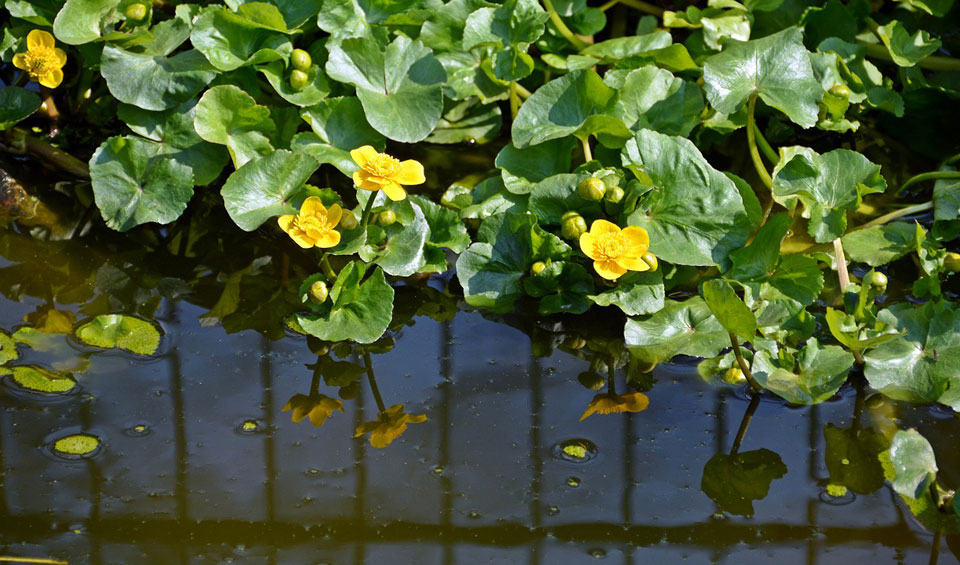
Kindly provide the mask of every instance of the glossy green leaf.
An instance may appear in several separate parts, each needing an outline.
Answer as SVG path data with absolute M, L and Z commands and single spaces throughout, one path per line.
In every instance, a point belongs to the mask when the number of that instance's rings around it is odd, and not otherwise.
M 508 212 L 490 217 L 482 223 L 477 235 L 477 241 L 461 254 L 457 261 L 457 276 L 463 288 L 465 301 L 472 306 L 488 308 L 496 312 L 506 312 L 511 310 L 515 302 L 522 294 L 521 280 L 535 261 L 560 261 L 570 256 L 571 248 L 554 235 L 546 232 L 537 225 L 536 218 L 531 214 L 519 214 Z
M 518 46 L 532 43 L 540 37 L 544 29 L 544 25 L 550 17 L 536 0 L 508 0 L 499 6 L 479 8 L 470 14 L 465 23 L 462 43 L 463 49 L 470 49 L 485 43 L 492 43 L 504 46 Z
M 522 105 L 512 126 L 512 135 L 514 147 L 521 148 L 572 135 L 581 139 L 593 135 L 606 145 L 619 148 L 632 134 L 620 119 L 610 115 L 617 100 L 617 91 L 606 85 L 597 73 L 591 70 L 575 71 L 547 83 L 541 87 Z
M 648 130 L 640 130 L 626 145 L 622 154 L 623 164 L 640 177 L 647 176 L 653 181 L 653 188 L 640 199 L 636 209 L 628 218 L 628 224 L 642 227 L 650 234 L 650 251 L 664 260 L 680 265 L 703 265 L 724 264 L 730 252 L 743 246 L 746 241 L 750 228 L 743 202 L 733 181 L 712 167 L 689 140 L 665 135 Z
M 199 136 L 206 141 L 226 146 L 234 163 L 235 168 L 239 168 L 250 161 L 271 153 L 273 148 L 268 137 L 276 128 L 268 108 L 257 104 L 251 96 L 238 87 L 230 85 L 220 85 L 206 91 L 197 105 L 194 126 Z
M 594 304 L 601 306 L 615 306 L 621 309 L 627 316 L 638 316 L 658 312 L 664 307 L 665 293 L 663 283 L 662 271 L 658 270 L 651 272 L 629 272 L 617 281 L 617 285 L 613 288 L 597 294 L 587 295 Z
M 193 194 L 194 181 L 192 169 L 165 154 L 160 144 L 137 138 L 116 136 L 108 139 L 95 151 L 89 163 L 95 201 L 107 225 L 117 231 L 125 231 L 143 223 L 154 222 L 165 224 L 173 221 L 182 214 Z
M 462 101 L 457 101 L 445 99 L 444 111 L 433 132 L 424 140 L 426 143 L 455 144 L 463 142 L 481 144 L 488 143 L 498 137 L 502 124 L 502 117 L 500 108 L 494 104 L 485 105 L 476 98 L 469 98 Z
M 581 51 L 581 55 L 588 55 L 600 59 L 604 64 L 608 64 L 635 56 L 671 46 L 672 40 L 670 33 L 666 31 L 660 30 L 646 34 L 627 37 L 622 37 L 610 39 L 590 45 Z
M 104 348 L 118 348 L 142 355 L 153 355 L 159 346 L 160 338 L 160 333 L 154 325 L 144 320 L 130 316 L 115 314 L 98 316 L 77 328 L 75 334 L 80 341 L 89 345 Z
M 931 301 L 918 308 L 907 302 L 897 304 L 881 312 L 877 319 L 905 331 L 905 335 L 879 345 L 864 356 L 865 362 L 864 374 L 872 387 L 893 398 L 915 402 L 941 402 L 960 412 L 960 330 L 960 310 L 954 304 L 944 301 Z
M 230 71 L 244 66 L 265 63 L 289 57 L 293 47 L 287 35 L 286 25 L 280 12 L 273 6 L 261 3 L 255 3 L 257 7 L 235 12 L 217 7 L 206 8 L 194 22 L 191 34 L 191 42 L 197 50 L 202 53 L 213 67 L 221 71 Z M 254 4 L 247 4 L 248 9 Z
M 19 87 L 11 86 L 7 86 L 0 91 L 0 131 L 8 129 L 37 111 L 41 105 L 41 98 L 35 93 Z
M 730 283 L 723 279 L 712 279 L 703 283 L 701 291 L 704 301 L 719 322 L 728 330 L 747 342 L 751 342 L 755 337 L 757 326 L 756 316 L 750 309 L 738 296 Z
M 895 0 L 906 5 L 923 11 L 939 18 L 945 16 L 956 3 L 952 0 Z
M 880 166 L 873 163 L 860 153 L 844 149 L 837 149 L 821 155 L 805 147 L 781 148 L 781 158 L 774 171 L 773 178 L 773 195 L 778 202 L 789 208 L 798 200 L 804 205 L 803 216 L 810 219 L 808 230 L 817 242 L 829 242 L 843 235 L 847 226 L 846 211 L 857 209 L 863 195 L 880 192 L 886 190 L 886 182 L 880 173 Z
M 101 57 L 101 72 L 112 95 L 120 101 L 146 110 L 161 111 L 173 108 L 196 96 L 217 74 L 201 53 L 195 50 L 184 51 L 170 57 L 159 55 L 135 53 L 107 45 Z
M 267 80 L 274 89 L 284 100 L 296 106 L 305 107 L 317 104 L 323 100 L 330 92 L 330 86 L 326 76 L 322 69 L 316 65 L 309 69 L 306 86 L 300 89 L 296 89 L 291 86 L 289 77 L 290 69 L 284 69 L 284 64 L 280 61 L 273 61 L 267 64 L 258 66 L 258 70 Z
M 837 345 L 821 346 L 815 338 L 810 338 L 796 356 L 798 367 L 782 367 L 779 360 L 765 350 L 758 351 L 754 356 L 754 360 L 751 368 L 754 376 L 763 387 L 793 404 L 808 405 L 820 403 L 834 396 L 845 382 L 854 362 L 854 356 Z
M 893 222 L 888 224 L 850 232 L 843 236 L 842 240 L 845 253 L 852 260 L 865 263 L 871 266 L 877 266 L 884 265 L 902 257 L 918 247 L 916 225 L 905 222 Z
M 408 195 L 408 199 L 421 210 L 429 226 L 429 238 L 426 245 L 449 249 L 455 253 L 461 253 L 470 245 L 471 241 L 465 226 L 455 211 L 435 203 L 426 197 L 415 195 Z
M 591 304 L 586 295 L 593 291 L 593 277 L 583 266 L 567 261 L 553 261 L 543 271 L 537 274 L 532 274 L 522 280 L 523 290 L 529 295 L 536 298 L 540 298 L 538 313 L 542 315 L 561 313 L 580 314 L 587 311 Z
M 393 308 L 394 290 L 386 281 L 383 271 L 377 267 L 373 267 L 373 273 L 363 281 L 367 267 L 362 262 L 354 261 L 342 268 L 330 291 L 328 301 L 329 309 L 321 314 L 299 315 L 295 318 L 304 331 L 321 339 L 329 341 L 353 340 L 359 343 L 372 343 L 382 336 L 391 321 Z
M 575 140 L 565 137 L 519 149 L 512 144 L 505 145 L 497 155 L 495 163 L 501 170 L 504 184 L 509 191 L 518 194 L 527 194 L 541 181 L 551 176 L 569 172 L 571 163 L 571 153 L 575 145 Z
M 730 255 L 732 266 L 725 276 L 742 282 L 762 280 L 768 277 L 776 270 L 781 258 L 780 247 L 790 228 L 792 220 L 788 214 L 777 214 L 770 217 L 749 246 L 733 251 Z
M 935 220 L 955 220 L 960 218 L 960 179 L 940 179 L 935 182 L 933 193 L 934 213 Z
M 410 143 L 422 140 L 427 137 L 437 124 L 443 110 L 442 84 L 446 81 L 446 73 L 431 51 L 420 42 L 400 36 L 384 48 L 373 39 L 361 38 L 345 39 L 340 45 L 332 47 L 326 66 L 327 74 L 335 80 L 354 85 L 368 121 L 372 127 L 390 139 Z
M 715 109 L 726 114 L 733 114 L 751 95 L 756 94 L 768 105 L 782 111 L 794 122 L 806 128 L 812 127 L 817 122 L 818 107 L 823 91 L 815 78 L 807 50 L 803 47 L 800 31 L 796 28 L 788 28 L 778 33 L 743 43 L 730 40 L 722 52 L 707 59 L 704 66 L 704 84 L 708 100 Z
M 888 50 L 891 57 L 896 64 L 902 67 L 911 67 L 923 59 L 937 51 L 941 45 L 941 41 L 937 39 L 932 39 L 927 31 L 919 30 L 911 35 L 900 21 L 894 20 L 886 25 L 878 27 L 877 34 Z
M 633 355 L 645 361 L 656 363 L 668 361 L 677 355 L 687 355 L 697 357 L 714 357 L 722 350 L 730 346 L 729 332 L 715 318 L 702 298 L 696 296 L 682 302 L 666 299 L 663 309 L 643 319 L 628 318 L 624 332 L 624 337 L 626 345 Z
M 470 15 L 481 8 L 496 8 L 497 6 L 484 0 L 452 0 L 436 10 L 422 26 L 420 36 L 421 41 L 436 52 L 453 51 L 461 51 L 466 23 Z
M 719 453 L 711 458 L 704 467 L 700 489 L 717 504 L 722 511 L 741 516 L 750 516 L 754 514 L 753 501 L 765 498 L 769 492 L 770 485 L 774 479 L 779 479 L 787 473 L 787 468 L 778 454 L 766 449 L 731 454 Z
M 229 176 L 221 191 L 227 211 L 235 223 L 244 231 L 252 231 L 271 218 L 283 214 L 295 214 L 299 211 L 293 204 L 302 201 L 305 196 L 304 184 L 318 167 L 317 162 L 307 154 L 278 150 L 266 156 L 248 162 Z
M 936 478 L 938 469 L 933 449 L 927 440 L 915 429 L 897 431 L 893 438 L 889 450 L 890 462 L 894 472 L 894 476 L 891 482 L 894 489 L 897 493 L 910 498 L 919 498 L 924 496 L 929 486 Z
M 612 113 L 618 117 L 632 130 L 651 129 L 665 134 L 686 137 L 699 122 L 704 106 L 703 98 L 699 85 L 675 77 L 668 71 L 652 66 L 645 66 L 625 73 L 615 80 L 611 79 L 624 71 L 608 72 L 604 80 L 610 86 L 619 89 L 619 97 Z
M 564 174 L 551 176 L 536 184 L 530 194 L 528 209 L 535 214 L 540 224 L 559 226 L 562 221 L 562 216 L 569 211 L 576 211 L 588 218 L 592 216 L 597 217 L 601 216 L 601 206 L 599 202 L 586 200 L 579 195 L 577 188 L 580 182 L 592 176 L 591 172 L 583 172 L 575 174 Z
M 399 202 L 390 202 L 386 207 L 396 211 L 397 222 L 384 228 L 386 241 L 375 246 L 370 241 L 360 251 L 360 257 L 365 261 L 379 265 L 388 274 L 401 277 L 413 275 L 425 265 L 425 245 L 429 235 L 429 226 L 420 207 L 406 199 Z
M 100 39 L 103 21 L 121 1 L 119 0 L 67 0 L 57 14 L 53 24 L 54 35 L 62 42 L 72 45 L 79 45 Z

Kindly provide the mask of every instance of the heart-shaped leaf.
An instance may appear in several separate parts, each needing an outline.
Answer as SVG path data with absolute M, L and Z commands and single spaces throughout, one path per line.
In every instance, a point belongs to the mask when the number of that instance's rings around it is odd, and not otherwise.
M 191 42 L 217 70 L 230 71 L 244 66 L 258 64 L 288 58 L 293 49 L 287 34 L 286 24 L 277 8 L 268 4 L 258 3 L 240 5 L 240 11 L 234 12 L 217 6 L 206 8 L 194 21 L 191 33 Z
M 54 35 L 62 42 L 72 45 L 79 45 L 100 39 L 103 20 L 120 4 L 120 0 L 67 0 L 57 14 L 53 24 Z
M 12 86 L 8 86 L 0 90 L 0 131 L 8 129 L 31 115 L 39 109 L 41 105 L 41 98 L 35 93 L 19 87 Z
M 271 153 L 273 148 L 267 135 L 274 133 L 275 126 L 267 107 L 258 105 L 251 96 L 236 86 L 228 85 L 220 85 L 206 91 L 197 105 L 194 123 L 196 131 L 200 137 L 209 142 L 226 146 L 237 169 L 250 161 Z
M 215 71 L 200 52 L 191 49 L 169 57 L 157 55 L 135 53 L 108 45 L 103 48 L 101 59 L 101 72 L 111 93 L 117 100 L 146 110 L 161 111 L 172 108 L 192 98 L 217 76 Z
M 373 273 L 363 281 L 367 267 L 363 262 L 355 261 L 348 264 L 342 269 L 330 290 L 328 299 L 329 309 L 321 314 L 298 315 L 296 319 L 302 329 L 308 333 L 324 340 L 331 341 L 353 340 L 359 343 L 372 343 L 382 336 L 391 321 L 393 308 L 394 290 L 386 281 L 383 271 L 377 267 L 373 267 Z
M 265 156 L 248 162 L 229 176 L 221 191 L 227 211 L 236 224 L 245 231 L 252 231 L 272 217 L 284 214 L 296 214 L 299 209 L 295 207 L 305 196 L 304 184 L 318 167 L 317 162 L 309 155 L 280 150 Z
M 702 298 L 696 296 L 682 302 L 666 300 L 663 309 L 645 318 L 628 318 L 624 332 L 625 343 L 633 355 L 641 360 L 653 363 L 667 361 L 680 354 L 698 357 L 714 357 L 722 350 L 730 346 L 729 333 L 716 319 Z
M 833 397 L 845 382 L 854 362 L 854 355 L 838 346 L 821 346 L 815 338 L 810 338 L 805 345 L 796 356 L 800 371 L 796 373 L 794 367 L 781 367 L 777 359 L 765 350 L 758 351 L 754 356 L 752 371 L 755 378 L 763 387 L 791 403 L 803 405 L 817 404 Z
M 889 450 L 890 462 L 894 472 L 894 476 L 891 482 L 894 489 L 897 493 L 910 498 L 921 498 L 926 492 L 928 487 L 936 478 L 938 469 L 933 448 L 926 439 L 915 429 L 897 431 L 893 438 Z

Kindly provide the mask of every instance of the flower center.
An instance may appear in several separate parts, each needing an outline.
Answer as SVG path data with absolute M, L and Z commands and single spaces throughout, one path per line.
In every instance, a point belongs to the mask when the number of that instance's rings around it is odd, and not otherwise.
M 24 62 L 28 73 L 33 78 L 45 76 L 55 70 L 59 68 L 59 60 L 54 51 L 49 49 L 34 49 L 29 50 L 25 53 Z
M 599 260 L 604 261 L 616 260 L 621 257 L 628 247 L 628 243 L 627 239 L 622 232 L 607 232 L 602 234 L 597 238 L 595 247 Z
M 365 167 L 371 174 L 380 177 L 390 177 L 399 171 L 401 162 L 397 159 L 388 155 L 380 153 L 368 161 Z
M 300 215 L 296 220 L 296 224 L 302 231 L 310 231 L 322 233 L 328 231 L 329 228 L 326 225 L 327 215 L 324 213 L 319 211 L 309 216 Z

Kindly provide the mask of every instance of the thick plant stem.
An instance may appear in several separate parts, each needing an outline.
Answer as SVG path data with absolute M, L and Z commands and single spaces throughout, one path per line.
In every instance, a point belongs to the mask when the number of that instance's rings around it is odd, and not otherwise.
M 763 389 L 761 385 L 756 381 L 742 354 L 738 339 L 734 333 L 730 331 L 729 335 L 734 353 L 741 370 L 754 392 L 760 393 Z
M 657 6 L 641 0 L 620 0 L 621 5 L 622 4 L 658 17 L 663 17 L 664 9 Z
M 374 202 L 376 199 L 377 192 L 371 192 L 362 214 L 362 225 L 365 229 L 369 223 L 370 217 Z
M 751 158 L 759 177 L 766 187 L 772 191 L 772 179 L 761 159 L 756 141 L 755 111 L 757 95 L 753 93 L 748 100 L 747 121 L 747 130 L 748 142 Z
M 754 124 L 753 130 L 756 137 L 757 144 L 764 155 L 774 166 L 779 162 L 779 157 L 777 153 L 767 141 L 755 123 Z
M 841 291 L 842 293 L 850 283 L 849 273 L 848 273 L 845 256 L 842 244 L 841 238 L 838 238 L 833 241 L 833 245 L 836 257 L 838 277 Z
M 521 98 L 526 99 L 530 98 L 533 94 L 531 92 L 518 82 L 514 82 L 517 93 Z
M 592 152 L 590 147 L 589 140 L 589 136 L 580 139 L 582 146 L 585 163 L 588 163 L 593 160 Z
M 559 33 L 566 39 L 579 51 L 585 49 L 588 45 L 580 39 L 568 28 L 554 8 L 551 0 L 542 0 L 545 8 L 548 13 L 551 20 Z
M 742 419 L 736 436 L 730 452 L 730 456 L 735 456 L 738 452 L 754 415 L 758 407 L 760 398 L 758 395 L 754 395 Z
M 862 225 L 849 231 L 856 231 L 884 224 L 906 216 L 926 211 L 933 208 L 933 201 L 927 202 L 905 207 L 876 218 Z
M 932 70 L 937 70 L 956 71 L 960 70 L 960 59 L 942 56 L 930 55 L 919 61 L 916 65 L 921 68 Z M 869 57 L 886 61 L 893 62 L 892 56 L 884 45 L 861 42 L 857 43 L 866 49 L 865 54 Z
M 509 91 L 509 96 L 511 115 L 512 120 L 516 120 L 519 109 L 521 102 L 518 94 L 516 81 L 511 81 Z
M 331 280 L 336 280 L 337 274 L 332 268 L 330 264 L 329 259 L 328 252 L 324 252 L 319 263 L 322 270 L 327 277 Z
M 960 179 L 960 171 L 934 171 L 932 172 L 922 173 L 912 177 L 905 182 L 897 189 L 896 194 L 899 194 L 911 186 L 915 184 L 929 180 L 946 179 Z

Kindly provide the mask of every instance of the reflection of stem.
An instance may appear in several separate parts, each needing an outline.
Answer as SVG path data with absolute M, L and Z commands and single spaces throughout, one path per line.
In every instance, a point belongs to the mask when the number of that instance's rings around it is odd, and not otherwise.
M 856 388 L 856 393 L 852 425 L 852 429 L 859 431 L 862 412 L 864 405 L 864 397 L 865 395 L 863 379 L 857 381 Z
M 938 561 L 941 542 L 942 534 L 942 528 L 938 528 L 935 534 L 932 545 L 930 554 L 929 565 L 937 565 Z
M 362 225 L 365 229 L 369 223 L 370 216 L 377 193 L 372 191 L 364 208 L 362 216 Z
M 934 171 L 915 175 L 902 184 L 894 193 L 898 195 L 912 185 L 921 182 L 928 180 L 945 179 L 956 179 L 960 178 L 960 171 Z
M 580 139 L 582 145 L 585 162 L 586 164 L 593 160 L 592 153 L 589 142 L 589 136 L 586 136 Z
M 850 281 L 849 274 L 847 268 L 846 261 L 841 239 L 838 238 L 833 241 L 833 245 L 836 257 L 838 277 L 840 286 L 841 293 L 843 293 Z
M 559 33 L 565 38 L 579 51 L 581 51 L 587 47 L 587 44 L 574 35 L 572 31 L 568 28 L 554 8 L 551 0 L 542 0 L 545 8 L 548 13 L 551 20 Z
M 616 395 L 615 380 L 615 371 L 613 362 L 612 358 L 608 363 L 608 375 L 607 380 L 608 390 L 608 394 L 612 396 Z
M 317 396 L 319 392 L 319 386 L 321 378 L 320 371 L 315 371 L 312 378 L 310 389 L 310 396 Z M 318 356 L 317 362 L 320 363 L 322 356 Z
M 746 411 L 741 421 L 738 431 L 731 448 L 730 455 L 733 456 L 737 454 L 751 422 L 752 418 L 758 407 L 760 397 L 757 395 L 753 395 Z
M 509 96 L 511 115 L 512 120 L 516 120 L 517 114 L 519 110 L 521 102 L 518 94 L 516 81 L 511 81 L 509 89 Z
M 367 373 L 368 381 L 373 395 L 378 407 L 378 411 L 382 413 L 386 410 L 385 406 L 376 383 L 372 363 L 371 357 L 368 351 L 364 351 L 363 355 Z
M 759 383 L 755 379 L 742 354 L 738 339 L 734 333 L 729 333 L 734 353 L 742 372 L 752 388 L 755 392 L 759 392 L 763 390 Z

